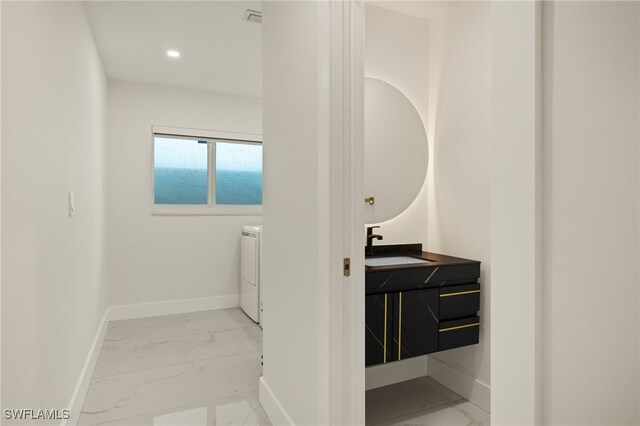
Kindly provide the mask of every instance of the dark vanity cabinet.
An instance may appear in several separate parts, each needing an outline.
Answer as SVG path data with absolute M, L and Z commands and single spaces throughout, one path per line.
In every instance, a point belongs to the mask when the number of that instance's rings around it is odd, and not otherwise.
M 480 307 L 480 283 L 474 283 L 472 284 L 454 285 L 440 288 L 439 295 L 439 303 L 440 309 L 438 335 L 438 350 L 441 351 L 478 343 L 479 339 L 479 335 L 480 317 L 477 315 Z
M 479 282 L 480 262 L 419 251 L 415 248 L 409 256 L 429 259 L 429 263 L 414 265 L 394 265 L 366 267 L 365 276 L 366 295 L 365 300 L 365 325 L 366 365 L 376 365 L 478 343 L 480 320 L 478 313 L 480 305 L 480 286 Z
M 364 297 L 366 301 L 365 310 L 367 331 L 366 336 L 366 364 L 370 365 L 389 362 L 434 352 L 438 350 L 438 323 L 437 319 L 438 305 L 438 289 L 427 289 L 404 292 L 375 294 Z
M 365 296 L 365 351 L 366 365 L 385 363 L 393 360 L 393 341 L 393 323 L 394 313 L 393 294 L 383 293 Z

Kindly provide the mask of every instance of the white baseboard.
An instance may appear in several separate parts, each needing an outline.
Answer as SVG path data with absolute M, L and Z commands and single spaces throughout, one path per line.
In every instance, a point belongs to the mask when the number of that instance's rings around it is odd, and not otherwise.
M 374 389 L 392 384 L 425 376 L 428 374 L 427 364 L 427 360 L 425 356 L 420 356 L 390 363 L 377 365 L 365 368 L 365 376 L 366 390 Z
M 240 307 L 240 299 L 238 294 L 234 295 L 216 296 L 156 302 L 125 305 L 109 306 L 109 318 L 111 321 L 128 319 L 143 318 L 157 316 L 213 310 Z
M 260 377 L 259 382 L 259 401 L 273 425 L 288 425 L 293 426 L 294 422 L 279 401 L 263 377 Z
M 429 357 L 428 362 L 428 375 L 446 387 L 452 390 L 471 402 L 490 413 L 490 395 L 491 391 L 490 386 L 469 375 L 462 372 L 433 357 Z
M 68 406 L 70 411 L 70 418 L 61 422 L 62 426 L 75 426 L 78 422 L 93 373 L 104 339 L 109 321 L 108 308 L 106 308 L 89 351 L 79 377 Z

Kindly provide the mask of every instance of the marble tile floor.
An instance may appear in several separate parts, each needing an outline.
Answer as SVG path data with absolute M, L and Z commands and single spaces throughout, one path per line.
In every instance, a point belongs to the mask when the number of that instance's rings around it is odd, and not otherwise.
M 239 309 L 221 310 L 110 322 L 90 384 L 78 425 L 174 425 L 189 426 L 212 425 L 271 425 L 258 400 L 258 379 L 261 373 L 262 330 Z
M 488 413 L 437 382 L 429 377 L 423 377 L 367 391 L 366 396 L 366 424 L 373 426 L 408 425 L 432 425 L 467 426 L 490 425 L 490 417 Z
M 167 425 L 193 426 L 208 425 L 271 425 L 258 400 L 258 379 L 261 373 L 262 330 L 239 309 L 221 310 L 111 322 L 101 349 L 78 425 L 162 426 Z M 366 395 L 367 425 L 478 425 L 489 424 L 489 414 L 428 377 L 424 377 L 368 391 Z

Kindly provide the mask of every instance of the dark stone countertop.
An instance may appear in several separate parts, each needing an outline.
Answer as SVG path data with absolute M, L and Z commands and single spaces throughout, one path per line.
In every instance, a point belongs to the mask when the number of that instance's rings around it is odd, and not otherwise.
M 366 258 L 379 257 L 384 257 L 407 256 L 430 261 L 428 263 L 406 264 L 375 266 L 365 266 L 365 272 L 384 271 L 421 268 L 429 268 L 447 266 L 455 266 L 480 264 L 479 261 L 461 258 L 435 253 L 422 251 L 422 244 L 418 243 L 412 244 L 386 245 L 372 246 L 372 255 L 366 255 Z
M 480 262 L 472 260 L 422 251 L 422 244 L 407 244 L 403 245 L 385 245 L 373 246 L 373 253 L 365 258 L 392 256 L 408 256 L 428 260 L 428 263 L 387 265 L 381 266 L 365 266 L 365 294 L 371 294 L 443 287 L 462 284 L 477 283 L 480 276 Z

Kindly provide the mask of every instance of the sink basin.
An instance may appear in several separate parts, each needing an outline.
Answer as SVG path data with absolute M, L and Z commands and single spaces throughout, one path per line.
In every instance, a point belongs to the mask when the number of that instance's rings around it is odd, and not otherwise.
M 385 266 L 396 265 L 417 264 L 430 263 L 430 261 L 416 258 L 408 256 L 395 256 L 391 257 L 379 257 L 365 258 L 365 266 Z

